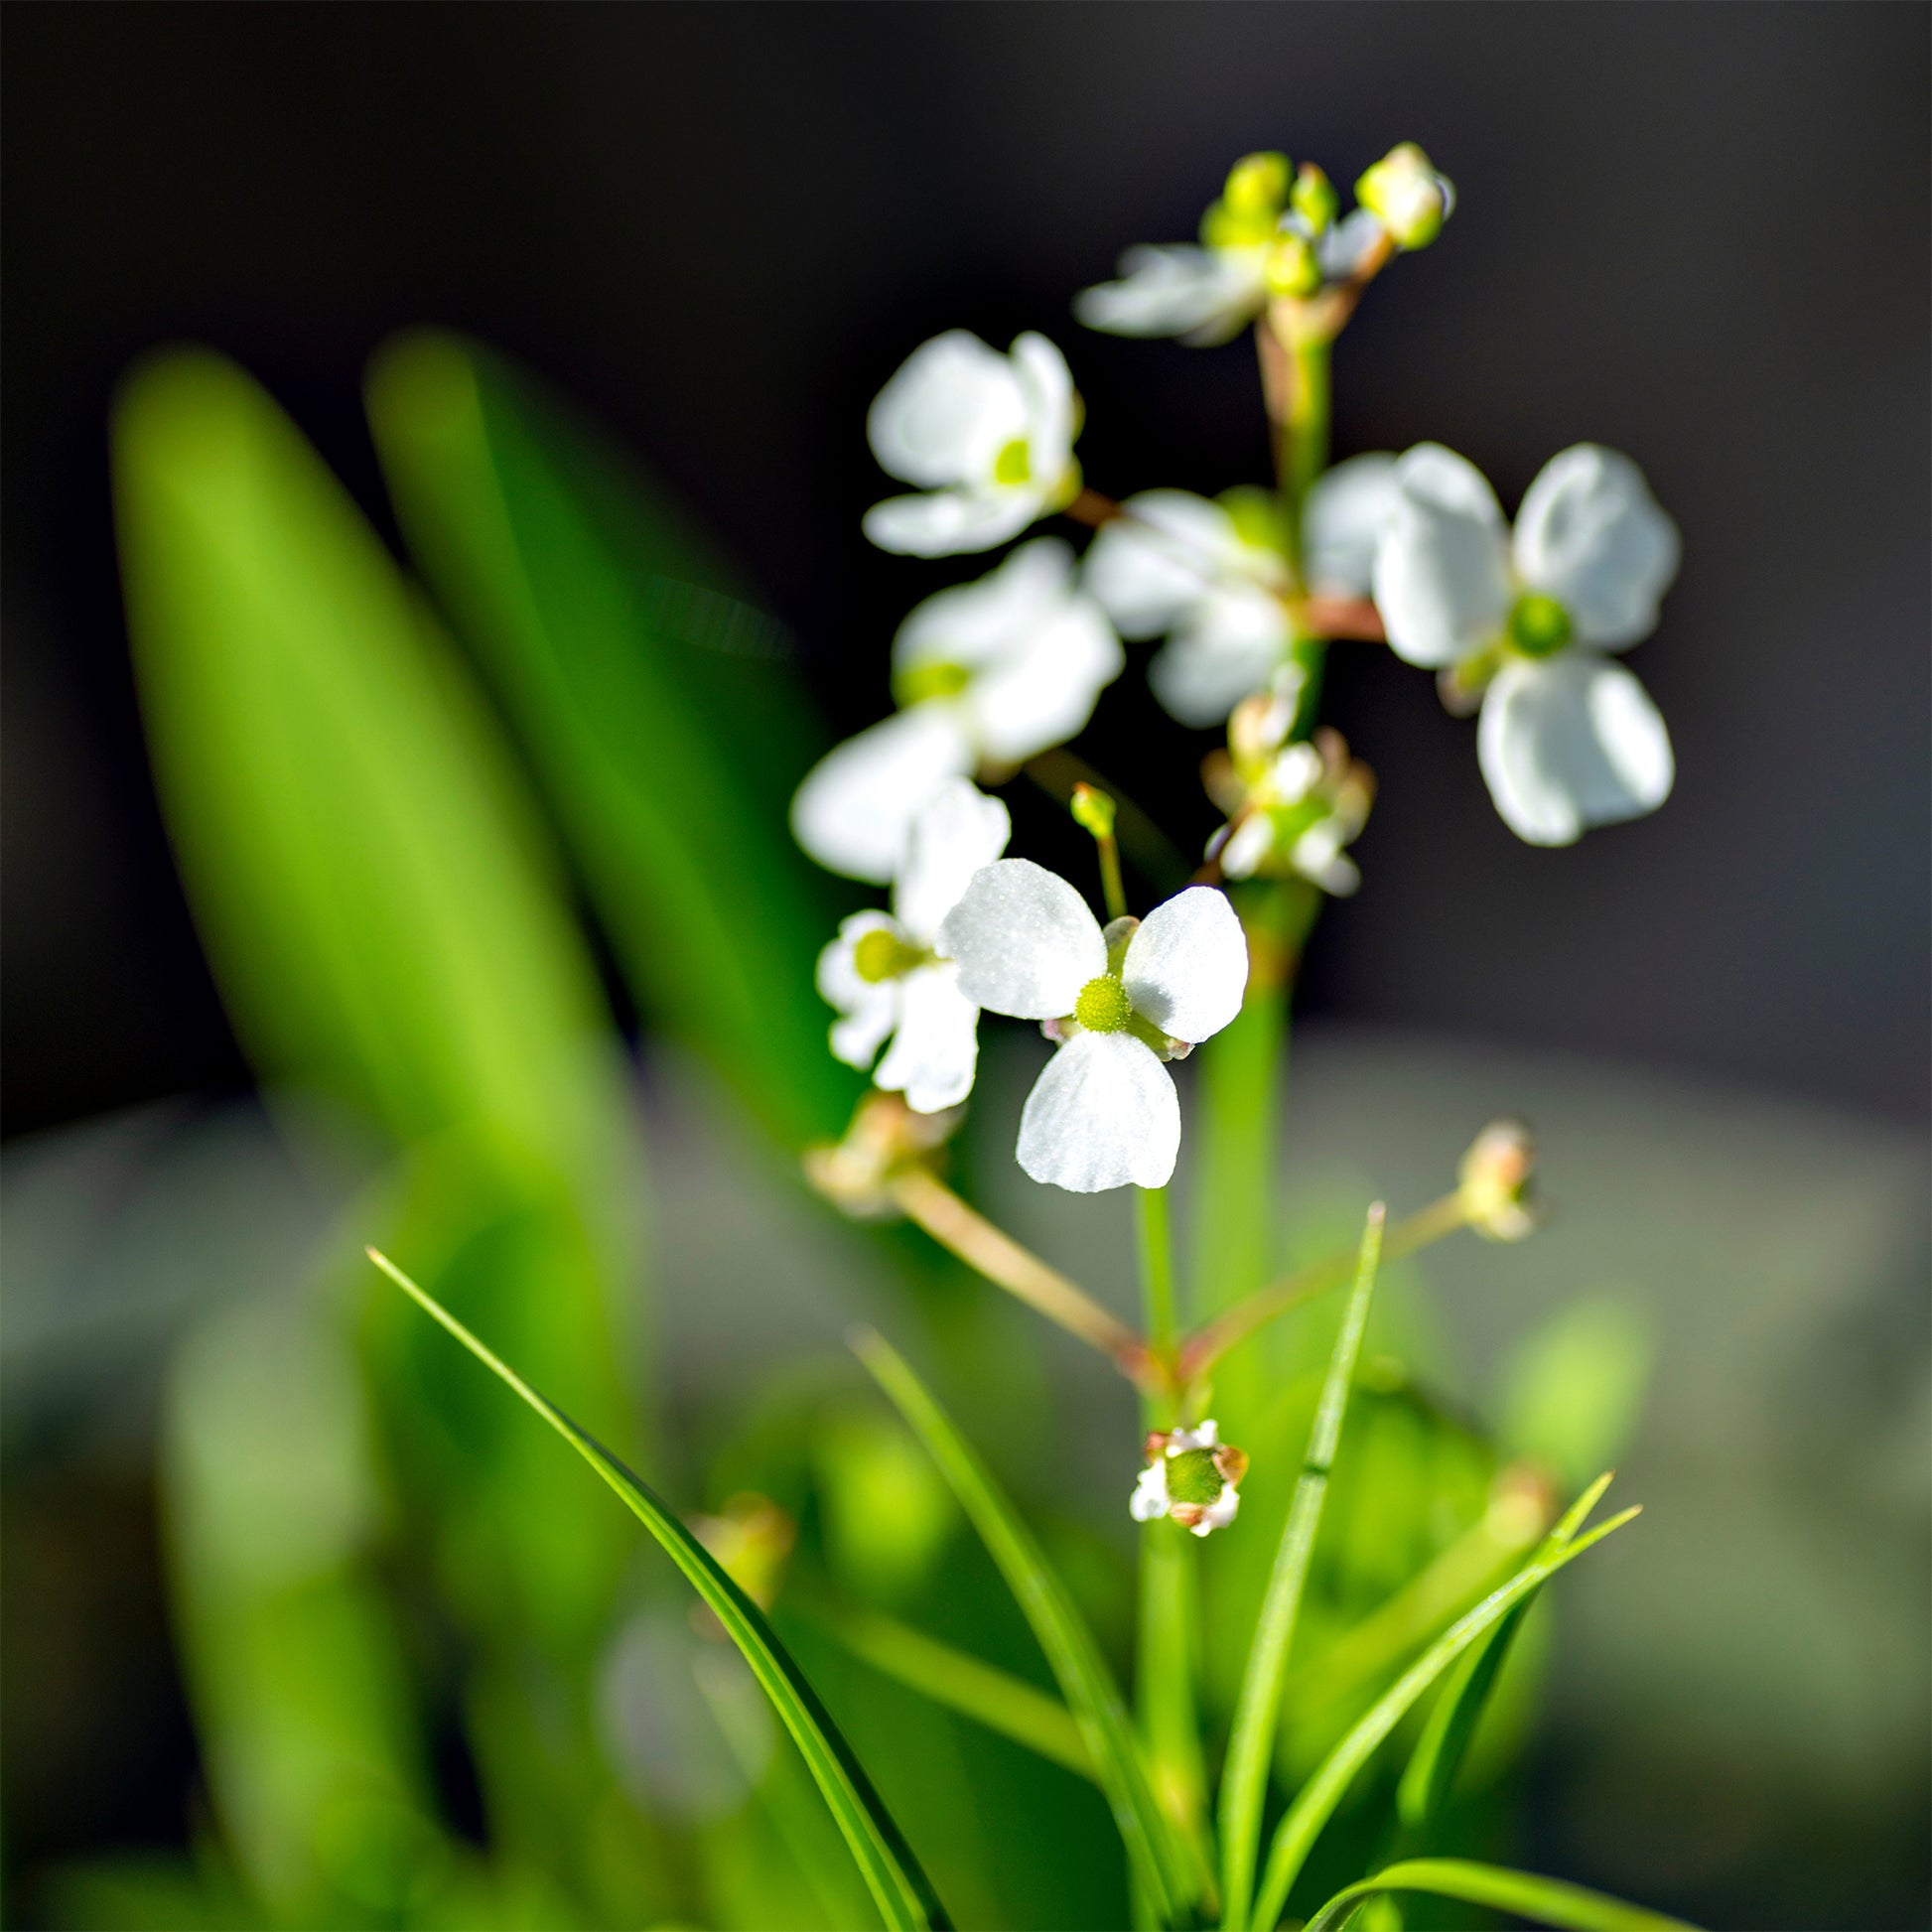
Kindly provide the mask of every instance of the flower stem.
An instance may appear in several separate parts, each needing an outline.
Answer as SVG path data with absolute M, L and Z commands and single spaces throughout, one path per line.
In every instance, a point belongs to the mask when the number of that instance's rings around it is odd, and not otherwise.
M 1085 783 L 1107 793 L 1115 803 L 1117 841 L 1149 881 L 1165 895 L 1178 890 L 1187 882 L 1191 866 L 1154 820 L 1093 766 L 1063 746 L 1030 758 L 1022 769 L 1041 790 L 1063 805 L 1068 803 L 1077 784 Z
M 1179 1344 L 1177 1372 L 1185 1388 L 1197 1383 L 1225 1353 L 1283 1313 L 1334 1288 L 1349 1278 L 1356 1258 L 1356 1250 L 1348 1248 L 1279 1279 L 1195 1330 Z M 1381 1250 L 1384 1263 L 1406 1257 L 1468 1224 L 1468 1210 L 1461 1191 L 1452 1191 L 1389 1228 Z
M 1165 1353 L 1157 1359 L 1138 1335 L 1080 1288 L 995 1226 L 922 1167 L 908 1166 L 895 1172 L 884 1185 L 900 1210 L 943 1246 L 990 1281 L 1103 1353 L 1123 1375 L 1146 1392 L 1171 1390 L 1172 1333 Z

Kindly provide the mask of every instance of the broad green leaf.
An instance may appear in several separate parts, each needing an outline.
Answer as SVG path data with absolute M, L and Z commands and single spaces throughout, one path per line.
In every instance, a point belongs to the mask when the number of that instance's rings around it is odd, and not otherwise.
M 1163 1925 L 1191 1924 L 1204 1887 L 1200 1874 L 1155 1800 L 1121 1694 L 1084 1621 L 1041 1556 L 1038 1547 L 985 1465 L 903 1359 L 875 1330 L 859 1329 L 852 1338 L 856 1351 L 936 1461 L 1006 1580 L 1044 1653 L 1077 1725 L 1125 1845 L 1133 1874 Z
M 1302 1599 L 1336 1453 L 1379 1268 L 1384 1212 L 1380 1202 L 1370 1209 L 1361 1240 L 1352 1292 L 1334 1342 L 1297 1485 L 1250 1649 L 1229 1744 L 1220 1803 L 1225 1925 L 1236 1932 L 1246 1923 L 1284 1681 Z
M 402 524 L 426 573 L 485 662 L 528 747 L 635 994 L 650 1016 L 722 1071 L 746 1104 L 787 1145 L 842 1132 L 861 1083 L 828 1052 L 828 1014 L 813 987 L 815 953 L 832 936 L 841 897 L 792 846 L 785 824 L 789 794 L 817 752 L 806 696 L 784 660 L 782 637 L 652 487 L 614 459 L 503 361 L 452 336 L 429 334 L 400 339 L 379 356 L 369 377 L 369 416 Z
M 1340 1932 L 1363 1903 L 1378 1895 L 1409 1891 L 1499 1909 L 1564 1932 L 1690 1932 L 1684 1921 L 1657 1914 L 1572 1883 L 1463 1860 L 1415 1860 L 1398 1863 L 1333 1895 L 1308 1922 L 1304 1932 Z
M 1539 1591 L 1531 1590 L 1480 1640 L 1459 1659 L 1428 1719 L 1398 1787 L 1397 1809 L 1403 1828 L 1412 1835 L 1423 1833 L 1445 1804 L 1510 1646 Z M 1567 1545 L 1608 1484 L 1607 1475 L 1592 1483 L 1552 1530 L 1536 1555 L 1546 1560 Z
M 1310 1851 L 1354 1777 L 1413 1705 L 1446 1669 L 1555 1573 L 1627 1522 L 1638 1511 L 1633 1507 L 1549 1555 L 1538 1553 L 1518 1574 L 1445 1632 L 1338 1742 L 1294 1800 L 1276 1830 L 1252 1923 L 1269 1928 L 1280 1920 L 1291 1888 Z
M 736 1643 L 793 1739 L 842 1832 L 885 1922 L 890 1928 L 944 1927 L 949 1924 L 920 1866 L 836 1726 L 761 1613 L 675 1513 L 636 1475 L 530 1385 L 386 1257 L 370 1249 L 373 1263 L 526 1403 L 587 1460 L 649 1530 Z

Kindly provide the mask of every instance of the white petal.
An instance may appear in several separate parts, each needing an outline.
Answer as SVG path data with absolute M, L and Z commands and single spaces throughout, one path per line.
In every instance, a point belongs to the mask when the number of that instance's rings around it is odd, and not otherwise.
M 1021 651 L 986 668 L 964 695 L 984 755 L 1002 762 L 1017 763 L 1077 735 L 1089 721 L 1101 690 L 1118 676 L 1125 664 L 1124 650 L 1097 602 L 1074 593 L 1027 638 Z
M 1431 667 L 1454 663 L 1487 645 L 1503 624 L 1510 603 L 1506 542 L 1500 509 L 1486 481 L 1467 461 L 1435 444 L 1413 448 L 1397 463 L 1389 520 L 1377 550 L 1373 574 L 1375 599 L 1387 627 L 1391 646 L 1410 663 Z
M 1158 652 L 1149 667 L 1149 682 L 1159 702 L 1178 723 L 1197 728 L 1222 724 L 1238 700 L 1265 686 L 1282 662 L 1292 633 L 1287 612 L 1269 593 L 1258 587 L 1217 589 L 1200 598 L 1171 643 Z
M 1207 1505 L 1198 1521 L 1189 1527 L 1196 1537 L 1204 1537 L 1216 1529 L 1228 1526 L 1236 1519 L 1240 1500 L 1238 1491 L 1231 1485 L 1224 1484 L 1220 1495 L 1212 1504 Z
M 1517 573 L 1528 586 L 1555 598 L 1567 608 L 1580 641 L 1603 648 L 1623 648 L 1648 635 L 1657 622 L 1659 601 L 1676 574 L 1681 548 L 1677 527 L 1651 496 L 1640 471 L 1628 458 L 1599 446 L 1578 445 L 1551 459 L 1526 491 L 1515 526 L 1514 551 Z
M 1305 574 L 1312 589 L 1332 596 L 1365 597 L 1371 590 L 1376 550 L 1393 502 L 1396 459 L 1387 453 L 1362 453 L 1331 468 L 1318 479 L 1309 492 L 1304 509 L 1303 532 Z
M 1189 492 L 1160 488 L 1129 497 L 1122 506 L 1129 514 L 1102 525 L 1087 553 L 1083 571 L 1085 588 L 1099 600 L 1123 634 L 1131 638 L 1147 638 L 1170 630 L 1235 564 L 1243 549 L 1233 519 L 1221 505 Z
M 956 969 L 948 964 L 916 969 L 899 980 L 899 1016 L 897 1035 L 875 1075 L 875 1084 L 886 1090 L 902 1092 L 913 1112 L 935 1113 L 963 1101 L 971 1091 L 976 1068 L 978 1009 L 958 991 Z
M 894 638 L 893 659 L 896 672 L 930 662 L 950 663 L 973 669 L 1023 648 L 1031 632 L 1060 611 L 1069 595 L 1074 566 L 1072 549 L 1059 538 L 1041 537 L 1018 547 L 997 568 L 973 582 L 948 588 L 926 598 L 909 613 Z
M 1126 336 L 1192 336 L 1204 341 L 1224 340 L 1259 310 L 1263 296 L 1265 249 L 1215 250 L 1192 246 L 1139 246 L 1120 257 L 1120 280 L 1091 287 L 1074 298 L 1075 319 L 1094 330 Z
M 1173 1080 L 1152 1049 L 1130 1035 L 1081 1033 L 1057 1051 L 1035 1085 L 1023 1112 L 1017 1152 L 1018 1163 L 1031 1178 L 1077 1192 L 1095 1192 L 1133 1183 L 1148 1188 L 1164 1186 L 1173 1175 L 1180 1137 L 1178 1101 Z
M 843 1016 L 830 1028 L 832 1053 L 845 1064 L 867 1068 L 897 1022 L 899 1004 L 898 987 L 893 982 L 869 983 L 857 973 L 854 957 L 859 940 L 873 930 L 895 931 L 894 921 L 876 910 L 852 914 L 841 923 L 837 938 L 822 950 L 817 963 L 816 986 L 821 996 Z
M 1587 826 L 1624 821 L 1656 809 L 1670 793 L 1675 765 L 1666 728 L 1655 707 L 1632 673 L 1586 650 L 1573 649 L 1546 660 L 1516 660 L 1506 664 L 1485 693 L 1478 729 L 1478 760 L 1498 811 L 1519 837 L 1532 844 L 1554 846 L 1573 843 Z
M 945 781 L 912 819 L 894 893 L 895 913 L 906 934 L 921 944 L 931 941 L 945 915 L 962 897 L 975 873 L 1002 856 L 1012 831 L 1010 817 L 1004 802 L 981 793 L 968 779 L 960 778 Z
M 942 922 L 935 947 L 942 956 L 959 961 L 961 993 L 980 1006 L 1015 1017 L 1041 1020 L 1070 1015 L 1082 987 L 1106 970 L 1106 948 L 1099 924 L 1078 893 L 1064 880 L 1028 860 L 1000 860 L 976 874 L 962 898 Z
M 1074 393 L 1071 375 L 1063 354 L 1051 341 L 1036 332 L 1025 332 L 1012 343 L 1012 365 L 1025 400 L 1028 449 L 1035 483 L 1049 493 L 1056 490 L 1070 462 L 1074 433 Z
M 1130 1503 L 1130 1513 L 1134 1520 L 1142 1522 L 1158 1520 L 1166 1515 L 1169 1505 L 1164 1459 L 1158 1459 L 1140 1472 Z
M 1275 845 L 1275 826 L 1271 813 L 1258 809 L 1249 815 L 1224 842 L 1220 852 L 1221 870 L 1226 877 L 1238 880 L 1252 877 L 1259 866 L 1267 860 Z
M 1316 244 L 1317 261 L 1323 276 L 1330 280 L 1341 280 L 1352 274 L 1384 231 L 1382 222 L 1369 209 L 1357 207 L 1325 230 Z
M 1011 361 L 965 330 L 952 330 L 927 342 L 910 355 L 876 398 L 868 415 L 868 437 L 881 468 L 904 481 L 929 487 L 989 479 L 997 453 L 1006 443 L 1027 433 L 1026 397 Z
M 927 557 L 974 552 L 998 546 L 1045 512 L 1042 493 L 1031 487 L 975 489 L 956 488 L 889 498 L 868 509 L 863 519 L 864 534 L 877 546 L 892 553 Z
M 833 749 L 805 777 L 791 802 L 791 829 L 801 847 L 827 869 L 879 885 L 889 884 L 899 866 L 911 820 L 944 781 L 972 770 L 976 759 L 959 712 L 948 702 L 931 702 L 897 713 Z
M 1196 1043 L 1221 1030 L 1239 1014 L 1249 970 L 1247 942 L 1240 921 L 1224 894 L 1208 887 L 1190 887 L 1156 908 L 1136 929 L 1123 961 L 1122 978 L 1134 1011 L 1173 1037 Z
M 1219 1444 L 1217 1421 L 1205 1417 L 1195 1428 L 1178 1427 L 1170 1433 L 1166 1453 L 1171 1456 L 1192 1449 L 1218 1448 Z

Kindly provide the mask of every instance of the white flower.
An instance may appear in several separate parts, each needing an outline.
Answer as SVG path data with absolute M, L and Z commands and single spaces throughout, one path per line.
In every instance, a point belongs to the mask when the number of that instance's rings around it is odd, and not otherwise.
M 1033 1178 L 1083 1193 L 1125 1185 L 1164 1186 L 1173 1174 L 1180 1133 L 1177 1095 L 1164 1064 L 1230 1023 L 1239 1012 L 1249 970 L 1245 937 L 1227 898 L 1214 890 L 1190 887 L 1141 921 L 1117 920 L 1104 932 L 1081 897 L 1064 880 L 1026 860 L 1003 860 L 982 870 L 941 925 L 937 950 L 958 962 L 960 991 L 978 1005 L 1002 1014 L 1053 1023 L 1052 1036 L 1064 1040 L 1025 1103 L 1017 1152 L 1019 1164 Z
M 1502 818 L 1527 842 L 1552 846 L 1573 843 L 1587 827 L 1638 817 L 1662 804 L 1673 784 L 1674 760 L 1664 722 L 1634 676 L 1601 655 L 1636 643 L 1651 631 L 1680 557 L 1679 535 L 1629 459 L 1597 446 L 1579 445 L 1554 457 L 1525 492 L 1512 540 L 1490 486 L 1471 464 L 1440 446 L 1425 444 L 1405 454 L 1394 472 L 1395 497 L 1374 564 L 1374 594 L 1393 648 L 1411 663 L 1444 670 L 1468 689 L 1484 681 L 1477 749 L 1483 774 Z
M 1071 458 L 1075 405 L 1070 373 L 1058 347 L 1036 333 L 1022 334 L 1005 356 L 968 332 L 954 329 L 916 349 L 876 398 L 868 417 L 868 436 L 878 461 L 889 474 L 919 486 L 923 493 L 890 498 L 866 512 L 864 531 L 880 548 L 906 554 L 933 556 L 992 548 L 1070 500 L 1079 487 L 1078 471 Z
M 1234 1522 L 1239 1506 L 1237 1486 L 1248 1468 L 1249 1457 L 1240 1449 L 1219 1443 L 1215 1420 L 1205 1418 L 1196 1428 L 1150 1433 L 1146 1441 L 1146 1462 L 1130 1501 L 1130 1513 L 1136 1521 L 1149 1522 L 1168 1516 L 1200 1538 Z
M 1083 580 L 1125 636 L 1138 639 L 1168 633 L 1172 639 L 1150 665 L 1150 682 L 1161 703 L 1178 722 L 1197 727 L 1219 724 L 1238 700 L 1265 685 L 1284 663 L 1295 632 L 1285 600 L 1289 587 L 1272 496 L 1259 490 L 1231 491 L 1215 502 L 1182 490 L 1141 492 L 1122 504 L 1127 514 L 1103 525 L 1087 555 Z M 1377 540 L 1391 499 L 1394 457 L 1374 452 L 1331 468 L 1311 488 L 1305 503 L 1302 547 L 1310 589 L 1333 597 L 1362 597 L 1368 590 Z
M 1454 206 L 1454 187 L 1433 167 L 1424 151 L 1414 143 L 1402 143 L 1363 174 L 1355 186 L 1358 205 L 1377 218 L 1399 248 L 1411 251 L 1433 242 Z
M 1227 341 L 1260 311 L 1266 298 L 1269 245 L 1265 243 L 1220 248 L 1189 245 L 1139 245 L 1121 255 L 1118 280 L 1084 289 L 1074 298 L 1073 313 L 1081 324 L 1100 332 L 1133 337 L 1176 337 L 1190 345 L 1210 345 Z
M 978 871 L 1001 857 L 1011 832 L 1005 804 L 979 793 L 969 781 L 955 778 L 933 795 L 911 822 L 895 891 L 893 915 L 864 911 L 841 922 L 838 938 L 819 955 L 818 990 L 842 1015 L 830 1031 L 836 1057 L 861 1069 L 869 1065 L 889 1035 L 893 1040 L 874 1075 L 877 1087 L 903 1095 L 914 1112 L 932 1114 L 957 1104 L 971 1091 L 977 1060 L 977 1007 L 960 992 L 958 969 L 933 948 L 940 924 Z
M 1360 887 L 1359 871 L 1343 849 L 1362 831 L 1374 793 L 1373 774 L 1350 755 L 1341 735 L 1325 727 L 1315 732 L 1312 742 L 1286 742 L 1295 706 L 1276 693 L 1254 693 L 1237 706 L 1230 720 L 1228 753 L 1211 755 L 1202 767 L 1208 794 L 1231 816 L 1206 848 L 1228 879 L 1298 874 L 1333 896 L 1348 896 Z

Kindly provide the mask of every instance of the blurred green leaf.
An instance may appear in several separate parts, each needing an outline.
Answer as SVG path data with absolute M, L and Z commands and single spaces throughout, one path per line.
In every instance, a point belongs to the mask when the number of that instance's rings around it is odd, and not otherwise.
M 1691 1932 L 1685 1923 L 1564 1881 L 1463 1860 L 1416 1860 L 1398 1863 L 1333 1895 L 1308 1922 L 1304 1932 L 1341 1932 L 1360 1907 L 1376 1895 L 1402 1891 L 1417 1892 L 1499 1909 L 1566 1932 Z
M 875 1330 L 861 1329 L 854 1334 L 855 1350 L 934 1458 L 1000 1569 L 1040 1644 L 1084 1740 L 1126 1848 L 1131 1867 L 1163 1925 L 1190 1924 L 1204 1888 L 1200 1874 L 1152 1793 L 1122 1696 L 1088 1629 L 990 1472 L 903 1359 Z
M 1253 1921 L 1271 1927 L 1282 1917 L 1291 1888 L 1309 1853 L 1354 1777 L 1410 1708 L 1448 1667 L 1556 1572 L 1627 1522 L 1638 1511 L 1633 1507 L 1550 1554 L 1539 1552 L 1515 1577 L 1460 1619 L 1407 1671 L 1340 1741 L 1298 1794 L 1276 1828 Z
M 380 354 L 369 375 L 370 420 L 402 523 L 427 574 L 486 661 L 528 746 L 635 994 L 653 1019 L 704 1056 L 785 1146 L 842 1132 L 862 1082 L 827 1050 L 828 1013 L 814 991 L 814 957 L 833 932 L 840 898 L 790 844 L 788 796 L 821 747 L 810 731 L 808 701 L 784 659 L 783 633 L 756 609 L 682 518 L 501 360 L 450 335 L 404 337 Z
M 760 1612 L 687 1527 L 646 1484 L 540 1394 L 388 1259 L 371 1249 L 373 1262 L 540 1416 L 587 1460 L 644 1524 L 730 1634 L 794 1739 L 844 1836 L 888 1927 L 943 1927 L 948 1923 L 928 1881 L 836 1726 Z
M 1568 1487 L 1620 1458 L 1637 1424 L 1650 1373 L 1652 1349 L 1650 1326 L 1639 1307 L 1627 1297 L 1608 1293 L 1586 1296 L 1558 1311 L 1516 1348 L 1505 1370 L 1499 1436 L 1512 1453 L 1536 1457 Z

